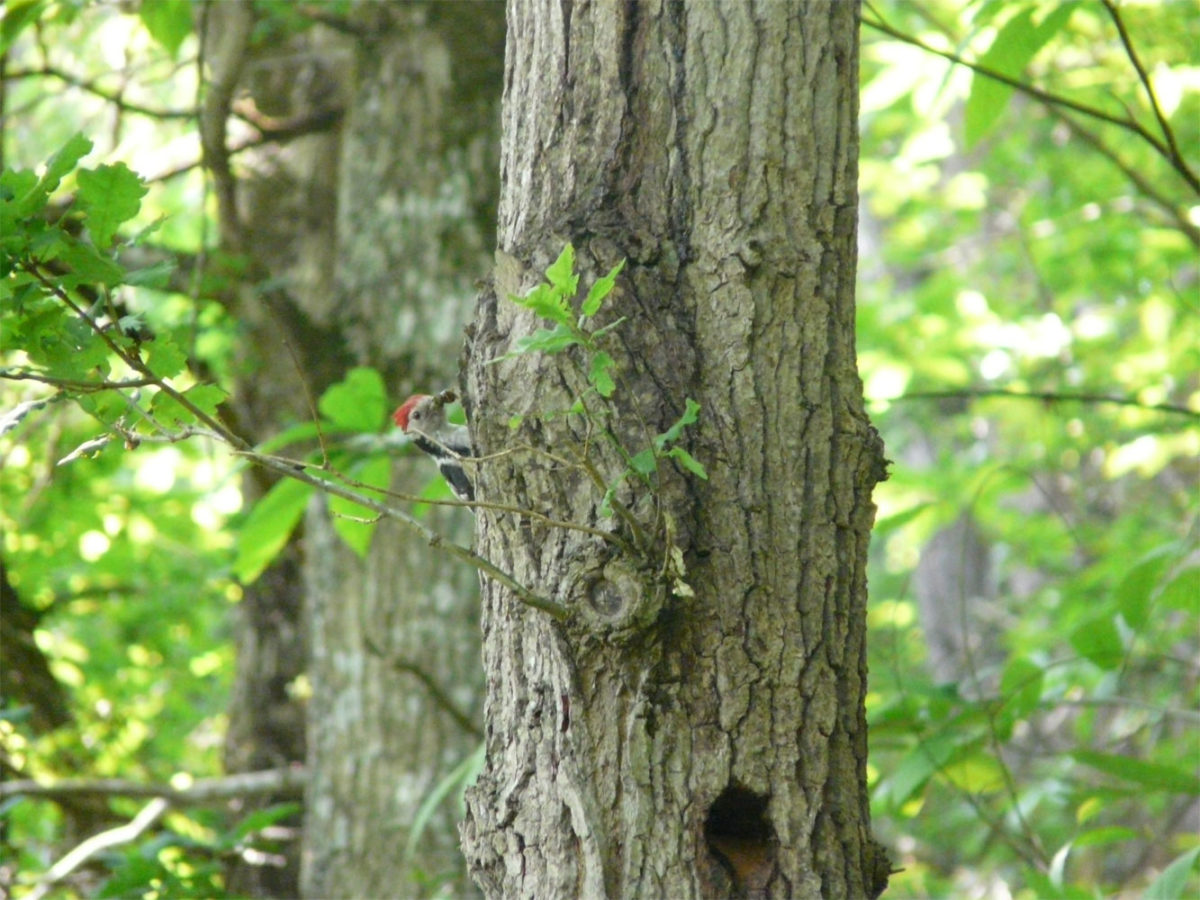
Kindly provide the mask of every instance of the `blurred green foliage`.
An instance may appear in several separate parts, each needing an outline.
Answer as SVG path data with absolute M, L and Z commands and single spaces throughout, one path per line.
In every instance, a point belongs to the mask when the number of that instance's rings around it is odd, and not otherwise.
M 1189 3 L 1122 4 L 1117 11 L 1185 161 L 1182 169 L 1161 148 L 1169 145 L 1109 8 L 1102 3 L 989 3 L 875 3 L 864 8 L 862 71 L 862 244 L 858 341 L 868 403 L 894 462 L 891 479 L 876 491 L 880 509 L 871 569 L 871 770 L 875 820 L 899 867 L 888 896 L 1074 897 L 1144 889 L 1176 858 L 1186 862 L 1161 877 L 1200 893 L 1194 871 L 1200 742 L 1198 629 L 1197 460 L 1200 453 L 1200 342 L 1197 321 L 1199 193 L 1190 181 L 1200 145 L 1200 21 Z M 937 535 L 962 535 L 966 521 L 973 536 L 942 579 L 927 579 L 917 565 Z M 1010 76 L 1072 104 L 1048 103 L 896 37 L 895 33 Z M 935 633 L 948 637 L 959 654 L 937 671 L 930 648 Z M 1080 106 L 1135 121 L 1159 141 L 1157 148 L 1129 127 L 1077 111 Z
M 871 558 L 871 783 L 876 827 L 898 866 L 888 897 L 1084 897 L 1123 892 L 1166 897 L 1200 893 L 1196 812 L 1200 753 L 1200 552 L 1197 545 L 1197 461 L 1200 457 L 1199 196 L 1194 180 L 1200 136 L 1200 19 L 1190 3 L 945 2 L 868 4 L 863 33 L 859 355 L 867 398 L 895 465 L 878 492 L 879 520 Z M 154 374 L 211 413 L 230 378 L 238 329 L 216 297 L 236 268 L 180 270 L 171 259 L 198 260 L 213 236 L 193 119 L 196 45 L 189 2 L 158 0 L 130 14 L 115 6 L 10 0 L 0 27 L 0 48 L 7 48 L 0 220 L 0 467 L 3 571 L 62 694 L 34 702 L 5 692 L 0 728 L 5 778 L 122 777 L 153 782 L 219 773 L 224 709 L 232 671 L 229 613 L 271 546 L 285 540 L 311 489 L 288 480 L 244 515 L 231 458 L 204 442 L 153 443 L 147 415 L 173 429 L 201 421 L 154 385 L 92 391 L 102 382 Z M 216 811 L 188 811 L 103 860 L 104 877 L 90 888 L 105 895 L 218 896 L 223 889 L 216 860 L 241 848 L 267 820 L 232 823 Z M 77 811 L 18 797 L 0 806 L 0 883 L 27 887 L 70 847 Z M 357 369 L 317 401 L 323 433 L 376 431 L 387 406 L 377 373 Z M 335 466 L 368 485 L 386 481 L 386 458 L 375 443 L 344 446 Z M 971 534 L 972 552 L 950 553 L 940 595 L 919 569 L 945 534 Z M 259 41 L 308 27 L 296 3 L 263 3 Z M 361 553 L 370 539 L 370 523 L 347 505 L 338 529 Z M 1036 97 L 937 54 L 960 57 L 1042 92 Z M 108 344 L 52 291 L 54 287 L 107 327 Z M 312 421 L 282 435 L 271 451 L 318 436 Z M 129 447 L 96 440 L 114 423 L 126 428 Z M 116 824 L 139 807 L 126 799 L 106 806 Z M 156 261 L 125 266 L 126 252 L 153 249 Z M 935 631 L 958 651 L 935 660 Z

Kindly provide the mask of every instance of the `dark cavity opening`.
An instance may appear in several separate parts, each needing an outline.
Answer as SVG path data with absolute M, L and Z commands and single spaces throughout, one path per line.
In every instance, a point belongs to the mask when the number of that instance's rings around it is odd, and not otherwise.
M 764 889 L 773 869 L 774 847 L 774 831 L 767 817 L 768 798 L 740 786 L 732 785 L 724 790 L 709 809 L 704 828 L 705 838 L 711 853 L 724 866 L 731 878 L 733 888 L 738 896 L 745 896 Z

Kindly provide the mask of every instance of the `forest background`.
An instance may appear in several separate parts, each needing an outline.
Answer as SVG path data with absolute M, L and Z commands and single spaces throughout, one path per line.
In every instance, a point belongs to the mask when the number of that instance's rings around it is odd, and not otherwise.
M 1200 566 L 1197 479 L 1200 454 L 1200 180 L 1200 18 L 1193 3 L 870 3 L 863 8 L 858 349 L 868 407 L 894 465 L 880 488 L 870 570 L 871 774 L 873 825 L 898 866 L 888 896 L 1181 896 L 1200 892 Z M 296 839 L 304 754 L 240 758 L 229 704 L 237 691 L 238 609 L 302 537 L 311 491 L 291 481 L 247 485 L 244 457 L 206 436 L 205 417 L 255 409 L 233 395 L 257 378 L 245 346 L 278 325 L 245 320 L 229 295 L 248 288 L 266 303 L 277 289 L 251 261 L 220 258 L 216 245 L 224 176 L 204 160 L 203 96 L 222 84 L 203 72 L 194 5 L 173 0 L 132 4 L 32 2 L 9 2 L 0 29 L 3 58 L 0 331 L 0 528 L 3 532 L 0 886 L 20 897 L 55 884 L 69 895 L 221 896 L 255 892 L 230 867 L 283 865 Z M 353 480 L 378 485 L 410 454 L 385 417 L 415 372 L 453 382 L 456 345 L 489 251 L 486 224 L 406 252 L 441 255 L 452 285 L 395 277 L 413 296 L 448 290 L 455 302 L 379 311 L 410 343 L 389 370 L 344 366 L 312 397 L 292 378 L 301 410 L 266 430 L 231 420 L 261 453 L 280 452 L 327 430 Z M 422 786 L 395 862 L 407 895 L 452 895 L 468 890 L 460 865 L 439 854 L 478 754 L 446 751 Z M 295 152 L 339 125 L 342 97 L 316 116 L 237 104 L 228 137 L 232 168 Z M 260 61 L 352 26 L 356 4 L 256 3 L 253 42 Z M 333 524 L 341 545 L 364 557 L 373 542 L 422 539 L 373 525 L 370 512 L 344 501 Z M 148 374 L 113 366 L 113 347 L 82 325 L 87 311 L 145 346 Z M 21 256 L 14 241 L 60 247 L 61 269 L 40 282 L 9 264 Z M 89 834 L 132 821 L 136 826 L 76 867 L 62 864 Z M 448 658 L 446 670 L 411 672 L 431 690 L 479 673 Z M 446 698 L 474 747 L 481 709 Z M 301 708 L 315 687 L 298 671 L 277 686 Z M 470 528 L 462 510 L 422 512 L 437 528 Z M 194 436 L 159 442 L 140 415 Z M 282 337 L 273 360 L 285 385 L 295 364 Z M 32 301 L 34 291 L 63 292 L 79 309 Z M 416 470 L 429 500 L 446 497 L 441 483 Z M 459 178 L 492 162 L 485 141 Z M 94 247 L 74 242 L 83 215 Z M 23 230 L 33 204 L 45 230 Z M 460 202 L 445 186 L 427 204 Z

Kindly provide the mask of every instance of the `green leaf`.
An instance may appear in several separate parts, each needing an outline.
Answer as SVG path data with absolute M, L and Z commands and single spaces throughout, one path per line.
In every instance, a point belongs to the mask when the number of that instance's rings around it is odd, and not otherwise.
M 657 458 L 655 453 L 652 449 L 648 448 L 638 453 L 632 457 L 630 462 L 631 466 L 635 471 L 644 476 L 648 476 L 656 471 L 656 462 Z
M 334 529 L 351 550 L 362 559 L 366 557 L 379 513 L 343 497 L 332 495 L 328 498 Z M 391 476 L 391 465 L 387 456 L 379 454 L 355 463 L 349 467 L 348 474 L 355 480 L 382 490 L 388 487 Z M 368 522 L 354 521 L 367 518 Z
M 339 428 L 354 432 L 372 433 L 378 431 L 385 418 L 386 410 L 386 393 L 382 377 L 377 370 L 366 367 L 359 367 L 349 371 L 344 379 L 328 388 L 318 402 L 318 408 L 322 415 Z
M 1157 601 L 1164 607 L 1181 611 L 1193 616 L 1200 615 L 1200 566 L 1191 565 L 1181 569 L 1164 587 Z
M 1119 633 L 1111 616 L 1101 615 L 1075 629 L 1069 639 L 1072 646 L 1078 653 L 1102 669 L 1110 670 L 1117 667 L 1122 661 L 1124 650 Z
M 177 375 L 184 370 L 187 360 L 186 352 L 176 344 L 174 340 L 168 335 L 159 335 L 149 346 L 146 358 L 146 366 L 159 378 L 166 379 Z
M 123 279 L 124 283 L 133 286 L 161 289 L 168 287 L 170 276 L 177 266 L 173 260 L 166 260 L 144 268 L 132 270 L 125 273 Z
M 198 408 L 209 416 L 215 416 L 218 407 L 228 396 L 225 390 L 214 384 L 198 384 L 183 391 L 184 395 Z
M 591 335 L 591 339 L 593 342 L 600 337 L 619 326 L 626 321 L 627 317 L 623 316 L 609 324 L 595 331 Z
M 70 267 L 72 278 L 63 279 L 67 286 L 84 283 L 114 286 L 122 282 L 126 271 L 119 265 L 99 252 L 92 245 L 71 237 L 64 235 L 56 256 Z
M 1143 895 L 1143 900 L 1177 900 L 1187 895 L 1188 877 L 1192 872 L 1200 855 L 1200 847 L 1193 848 L 1179 855 L 1149 886 Z
M 1004 767 L 991 753 L 974 752 L 947 763 L 938 774 L 949 782 L 962 790 L 972 794 L 989 794 L 1003 790 L 1006 784 Z
M 79 396 L 75 399 L 80 408 L 107 426 L 111 425 L 124 417 L 129 411 L 129 406 L 126 400 L 119 392 L 106 391 Z
M 572 323 L 572 317 L 569 303 L 562 293 L 543 283 L 533 289 L 523 297 L 510 296 L 511 301 L 534 312 L 538 316 L 555 322 L 561 327 L 570 327 Z
M 1096 846 L 1102 846 L 1110 844 L 1139 840 L 1139 835 L 1136 830 L 1122 826 L 1107 826 L 1082 832 L 1074 841 L 1075 847 Z
M 589 380 L 601 396 L 607 398 L 611 396 L 615 389 L 615 384 L 608 370 L 615 364 L 612 357 L 606 353 L 599 351 L 592 357 L 589 374 Z
M 8 0 L 3 20 L 0 20 L 0 54 L 5 53 L 24 29 L 37 20 L 43 10 L 48 4 L 48 0 Z
M 1136 630 L 1145 626 L 1150 604 L 1151 595 L 1157 587 L 1163 573 L 1173 558 L 1174 545 L 1168 544 L 1159 548 L 1136 562 L 1126 573 L 1115 589 L 1115 596 L 1120 612 L 1127 623 Z
M 1004 670 L 1001 680 L 1001 692 L 1004 698 L 1003 716 L 1012 722 L 1026 717 L 1037 709 L 1040 703 L 1044 684 L 1044 669 L 1026 657 L 1016 656 L 1010 659 Z
M 886 782 L 886 793 L 893 806 L 900 807 L 926 785 L 930 778 L 954 757 L 956 753 L 974 741 L 974 737 L 953 732 L 947 732 L 922 741 L 898 764 L 892 770 Z
M 702 464 L 681 447 L 674 447 L 666 454 L 670 457 L 675 459 L 687 470 L 701 478 L 707 480 L 708 476 L 706 471 Z
M 606 275 L 597 280 L 590 289 L 581 308 L 582 316 L 591 317 L 600 309 L 602 302 L 614 288 L 616 279 L 625 266 L 625 260 L 622 260 Z
M 59 185 L 62 179 L 77 166 L 78 162 L 92 150 L 93 142 L 81 133 L 76 133 L 47 162 L 46 170 L 39 183 L 39 188 L 43 190 L 48 194 L 53 192 Z
M 1065 26 L 1075 8 L 1073 3 L 1064 3 L 1055 6 L 1039 24 L 1034 22 L 1034 15 L 1040 10 L 1032 6 L 1019 12 L 1003 26 L 987 51 L 978 61 L 981 66 L 1014 78 L 1018 77 L 1046 43 Z M 972 148 L 994 127 L 1005 110 L 1014 90 L 1011 86 L 975 71 L 972 77 L 971 92 L 966 101 L 964 113 L 965 146 Z
M 307 441 L 317 438 L 320 433 L 318 423 L 311 421 L 305 421 L 290 426 L 283 431 L 261 443 L 257 448 L 259 452 L 268 454 L 277 452 L 284 447 L 293 444 Z
M 168 427 L 172 427 L 196 423 L 196 417 L 193 412 L 164 391 L 156 393 L 151 403 L 151 412 L 157 421 Z M 227 396 L 224 390 L 214 384 L 201 384 L 193 386 L 182 392 L 183 396 L 201 411 L 210 416 L 214 415 L 217 407 Z
M 93 369 L 106 364 L 111 351 L 80 318 L 73 317 L 56 319 L 53 328 L 43 331 L 25 348 L 32 362 L 46 366 L 54 376 L 76 379 L 86 379 L 91 377 Z
M 143 24 L 150 34 L 172 57 L 176 56 L 183 41 L 192 32 L 192 7 L 191 0 L 145 0 L 139 6 L 139 14 Z
M 406 866 L 412 864 L 418 844 L 434 813 L 452 790 L 458 789 L 463 792 L 473 783 L 483 768 L 486 756 L 486 744 L 481 742 L 476 750 L 467 757 L 437 784 L 426 797 L 417 811 L 409 828 L 409 832 L 403 856 Z
M 237 555 L 233 568 L 234 574 L 245 584 L 252 583 L 275 558 L 286 544 L 291 533 L 303 513 L 314 490 L 312 486 L 291 478 L 285 478 L 279 482 L 256 504 L 239 530 L 237 541 Z
M 44 207 L 50 194 L 57 189 L 62 179 L 75 168 L 81 158 L 92 150 L 92 141 L 80 133 L 76 133 L 48 160 L 44 174 L 31 183 L 25 173 L 20 173 L 10 178 L 5 172 L 4 186 L 24 187 L 23 193 L 13 193 L 12 215 L 19 218 L 34 215 Z
M 873 534 L 879 536 L 888 535 L 900 529 L 937 504 L 931 501 L 923 501 L 915 504 L 897 513 L 877 520 L 873 528 Z
M 655 440 L 656 445 L 660 450 L 667 444 L 678 440 L 684 428 L 688 425 L 693 424 L 697 421 L 700 405 L 690 398 L 685 399 L 685 411 L 677 421 L 665 432 L 657 436 Z
M 1200 780 L 1192 770 L 1151 762 L 1130 757 L 1087 750 L 1076 750 L 1069 754 L 1079 762 L 1120 779 L 1135 783 L 1145 788 L 1173 793 L 1192 795 L 1200 794 Z
M 244 839 L 274 824 L 301 812 L 303 808 L 302 804 L 294 802 L 287 802 L 273 805 L 264 809 L 257 810 L 247 815 L 239 822 L 233 830 L 221 837 L 227 840 L 229 846 L 235 845 Z M 222 846 L 226 845 L 226 840 L 222 840 Z
M 558 258 L 545 272 L 548 281 L 557 293 L 568 299 L 573 297 L 577 291 L 578 281 L 578 275 L 574 274 L 574 250 L 571 244 L 567 243 Z
M 25 209 L 25 199 L 33 195 L 40 180 L 33 171 L 5 169 L 0 173 L 0 225 L 4 226 L 0 232 L 0 240 L 7 245 L 13 242 L 16 231 L 16 223 L 32 213 Z M 23 223 L 30 227 L 35 223 Z
M 600 514 L 605 518 L 610 518 L 614 515 L 614 510 L 612 505 L 616 492 L 624 481 L 627 473 L 621 474 L 608 485 L 599 507 Z
M 552 330 L 540 329 L 533 334 L 522 338 L 517 341 L 514 350 L 505 357 L 516 356 L 535 351 L 551 354 L 556 354 L 572 346 L 580 343 L 579 338 L 567 327 L 560 324 Z
M 86 220 L 93 242 L 100 248 L 105 248 L 110 244 L 117 229 L 121 224 L 135 216 L 148 189 L 140 177 L 121 162 L 114 165 L 103 165 L 93 169 L 81 169 L 77 174 L 79 204 L 86 212 Z

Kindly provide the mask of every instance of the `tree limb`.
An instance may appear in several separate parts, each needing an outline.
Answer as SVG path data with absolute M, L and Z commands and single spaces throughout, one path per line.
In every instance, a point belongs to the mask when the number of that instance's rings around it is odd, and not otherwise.
M 110 848 L 134 841 L 157 822 L 167 811 L 170 804 L 160 797 L 151 801 L 127 824 L 93 835 L 78 845 L 52 866 L 42 877 L 35 888 L 27 896 L 28 900 L 41 900 L 59 882 L 94 855 Z
M 130 102 L 120 95 L 106 91 L 96 85 L 97 79 L 87 79 L 49 64 L 45 64 L 39 67 L 11 70 L 6 73 L 6 79 L 13 80 L 27 78 L 52 78 L 91 94 L 113 105 L 122 112 L 128 112 L 162 120 L 194 119 L 197 111 L 190 109 L 157 109 Z
M 84 796 L 159 798 L 174 806 L 206 805 L 231 799 L 268 794 L 281 794 L 299 797 L 307 780 L 307 773 L 303 768 L 292 767 L 243 773 L 195 780 L 187 789 L 121 779 L 74 779 L 45 783 L 30 779 L 0 782 L 0 800 L 16 796 L 42 797 L 53 800 Z
M 368 635 L 365 639 L 366 648 L 382 658 L 397 671 L 413 675 L 423 686 L 433 701 L 453 719 L 457 725 L 469 734 L 482 740 L 484 736 L 482 729 L 453 700 L 425 669 L 408 660 L 389 655 Z
M 1101 0 L 1116 28 L 1124 49 L 1140 80 L 1147 95 L 1150 105 L 1169 148 L 1171 157 L 1176 168 L 1182 173 L 1187 173 L 1186 178 L 1190 175 L 1189 182 L 1200 191 L 1200 181 L 1187 165 L 1179 149 L 1174 132 L 1163 112 L 1149 76 L 1134 47 L 1118 8 L 1112 0 Z
M 1196 193 L 1200 194 L 1200 179 L 1173 153 L 1171 148 L 1132 118 L 1116 116 L 1105 111 L 1035 87 L 1030 84 L 986 66 L 971 61 L 956 53 L 936 48 L 888 24 L 881 18 L 877 20 L 863 17 L 862 24 L 937 56 L 966 67 L 977 73 L 1007 85 L 1049 105 L 1060 106 L 1133 132 L 1153 147 L 1189 185 Z
M 1200 228 L 1190 222 L 1185 213 L 1168 198 L 1161 193 L 1135 168 L 1127 163 L 1095 133 L 1078 123 L 1071 116 L 1056 110 L 1056 114 L 1072 133 L 1119 169 L 1147 199 L 1161 208 L 1170 217 L 1174 224 L 1188 239 L 1195 246 L 1200 248 Z
M 205 3 L 201 20 L 201 56 L 208 63 L 211 74 L 200 110 L 199 123 L 204 162 L 213 176 L 218 200 L 218 212 L 223 232 L 240 250 L 241 244 L 241 223 L 236 201 L 236 182 L 230 169 L 227 142 L 227 124 L 235 92 L 249 47 L 254 20 L 250 4 L 241 0 L 224 3 Z
M 1200 412 L 1184 406 L 1169 403 L 1147 404 L 1133 398 L 1086 392 L 1021 391 L 1002 388 L 966 388 L 951 390 L 909 392 L 888 401 L 892 403 L 912 400 L 971 399 L 994 397 L 1022 400 L 1031 400 L 1048 403 L 1064 402 L 1119 405 L 1151 411 L 1181 415 L 1200 420 Z

